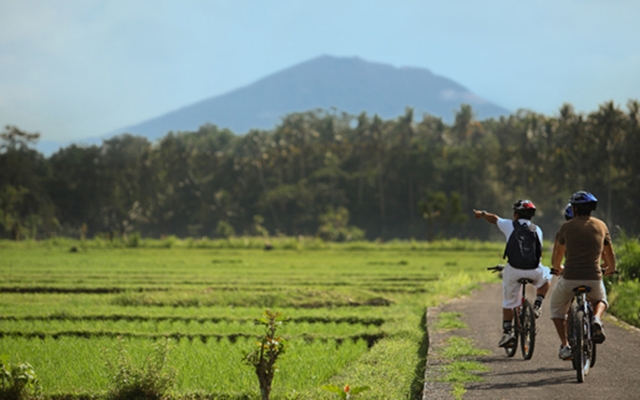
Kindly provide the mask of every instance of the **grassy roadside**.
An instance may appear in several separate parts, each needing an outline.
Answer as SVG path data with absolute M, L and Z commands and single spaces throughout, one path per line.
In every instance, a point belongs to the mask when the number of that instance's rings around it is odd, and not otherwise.
M 607 291 L 610 307 L 608 311 L 617 318 L 627 323 L 640 328 L 640 239 L 629 237 L 622 231 L 620 242 L 615 244 L 616 248 L 617 267 L 619 274 L 605 279 L 605 283 Z
M 461 314 L 454 312 L 439 312 L 432 322 L 429 334 L 435 338 L 432 347 L 435 351 L 429 356 L 435 359 L 430 361 L 432 368 L 427 379 L 433 380 L 443 387 L 457 400 L 461 400 L 466 391 L 465 383 L 483 381 L 476 373 L 488 371 L 488 367 L 475 360 L 479 356 L 490 354 L 489 350 L 477 348 L 471 339 L 454 335 L 449 332 L 456 330 L 468 328 L 466 324 L 460 320 Z

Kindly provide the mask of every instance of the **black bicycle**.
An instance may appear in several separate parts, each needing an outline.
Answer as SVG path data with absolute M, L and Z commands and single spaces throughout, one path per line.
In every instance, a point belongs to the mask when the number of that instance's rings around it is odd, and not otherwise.
M 592 323 L 593 313 L 589 302 L 586 298 L 586 294 L 592 289 L 588 286 L 581 285 L 573 289 L 574 295 L 569 311 L 568 326 L 568 337 L 572 352 L 572 364 L 577 373 L 577 379 L 579 383 L 583 382 L 591 367 L 595 366 L 596 356 L 596 345 L 593 341 L 592 334 Z
M 526 360 L 531 359 L 535 348 L 536 328 L 536 319 L 532 304 L 526 297 L 526 284 L 533 284 L 533 280 L 528 278 L 521 278 L 516 281 L 522 285 L 521 305 L 514 308 L 513 311 L 515 323 L 514 328 L 515 340 L 512 346 L 504 346 L 507 357 L 513 357 L 517 350 L 518 340 L 519 342 L 523 357 Z M 504 271 L 504 265 L 497 265 L 486 269 L 493 271 L 493 273 Z

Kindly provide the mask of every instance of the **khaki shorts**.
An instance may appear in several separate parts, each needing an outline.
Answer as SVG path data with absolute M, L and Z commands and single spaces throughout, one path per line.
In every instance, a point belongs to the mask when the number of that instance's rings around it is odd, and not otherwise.
M 574 295 L 573 290 L 575 287 L 583 285 L 591 287 L 591 291 L 586 294 L 587 300 L 593 304 L 599 301 L 603 302 L 608 309 L 608 304 L 604 284 L 602 280 L 566 280 L 560 276 L 552 292 L 550 300 L 550 311 L 552 319 L 565 319 L 571 302 Z

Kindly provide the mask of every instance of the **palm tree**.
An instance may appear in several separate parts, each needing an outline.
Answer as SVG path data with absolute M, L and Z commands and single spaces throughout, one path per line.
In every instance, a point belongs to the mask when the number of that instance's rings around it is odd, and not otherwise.
M 607 192 L 606 221 L 610 227 L 612 223 L 611 217 L 612 207 L 612 191 L 613 169 L 613 163 L 614 153 L 618 146 L 624 139 L 625 133 L 624 129 L 625 125 L 625 114 L 611 101 L 609 101 L 599 107 L 598 111 L 591 114 L 590 119 L 596 135 L 602 138 L 605 144 L 605 149 L 607 154 L 606 177 Z

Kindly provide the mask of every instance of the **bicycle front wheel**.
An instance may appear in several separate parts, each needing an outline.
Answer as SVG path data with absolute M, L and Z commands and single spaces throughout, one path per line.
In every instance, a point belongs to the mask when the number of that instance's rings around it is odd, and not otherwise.
M 526 360 L 531 360 L 535 347 L 536 327 L 535 315 L 531 303 L 525 299 L 520 314 L 520 345 L 523 357 Z

